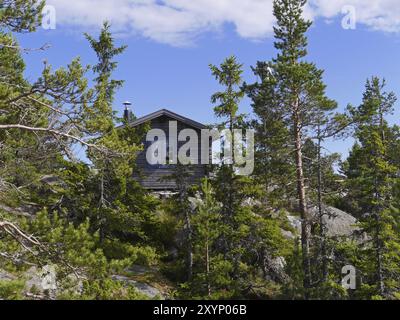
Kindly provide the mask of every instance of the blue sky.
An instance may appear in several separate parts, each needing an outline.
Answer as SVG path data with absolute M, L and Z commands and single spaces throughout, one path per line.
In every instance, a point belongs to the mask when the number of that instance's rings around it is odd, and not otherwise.
M 163 107 L 205 123 L 215 123 L 210 97 L 219 87 L 211 75 L 208 67 L 209 63 L 218 64 L 229 55 L 235 55 L 245 68 L 244 78 L 248 83 L 255 80 L 249 68 L 259 60 L 270 60 L 275 54 L 271 32 L 273 21 L 266 21 L 264 25 L 231 12 L 226 12 L 234 17 L 225 20 L 217 17 L 210 22 L 198 18 L 202 13 L 195 8 L 186 9 L 191 14 L 176 25 L 167 25 L 168 33 L 164 29 L 164 25 L 159 26 L 156 17 L 152 23 L 151 17 L 144 28 L 140 23 L 127 26 L 112 15 L 108 18 L 107 12 L 101 13 L 113 23 L 117 36 L 117 44 L 128 44 L 128 50 L 120 57 L 118 70 L 115 74 L 115 78 L 125 80 L 125 86 L 118 92 L 114 110 L 122 111 L 122 102 L 129 99 L 133 104 L 133 111 L 139 117 Z M 366 78 L 373 75 L 386 77 L 389 89 L 400 95 L 400 37 L 397 16 L 393 17 L 393 12 L 398 13 L 400 5 L 390 0 L 363 0 L 380 5 L 375 12 L 363 12 L 361 6 L 360 19 L 355 30 L 344 30 L 341 25 L 342 15 L 327 5 L 318 7 L 318 14 L 306 13 L 314 18 L 315 22 L 309 33 L 309 59 L 325 70 L 325 80 L 329 97 L 338 101 L 340 111 L 349 103 L 356 105 L 360 103 Z M 39 47 L 46 43 L 50 43 L 52 47 L 45 52 L 32 52 L 24 56 L 28 66 L 26 73 L 28 79 L 33 80 L 39 75 L 45 57 L 54 68 L 65 66 L 75 57 L 80 56 L 83 62 L 89 64 L 95 63 L 95 58 L 82 34 L 85 30 L 94 33 L 103 16 L 92 18 L 88 12 L 85 16 L 90 23 L 84 23 L 74 17 L 74 12 L 69 6 L 67 16 L 63 15 L 63 11 L 57 10 L 57 30 L 40 30 L 34 34 L 19 36 L 22 46 L 27 47 Z M 327 147 L 332 152 L 346 153 L 352 142 L 352 140 L 328 142 Z M 245 100 L 242 105 L 242 112 L 251 113 L 250 102 Z M 397 107 L 391 121 L 399 124 L 399 111 Z M 271 0 L 245 0 L 249 5 L 258 1 L 264 1 L 267 5 Z M 397 6 L 387 11 L 385 5 L 390 2 Z M 57 9 L 63 4 L 62 0 L 54 0 Z M 103 0 L 90 0 L 100 6 Z M 152 0 L 132 0 L 151 3 L 155 6 Z M 314 0 L 314 4 L 324 3 L 324 0 Z M 193 0 L 199 2 L 212 3 L 205 0 Z M 187 28 L 188 32 L 183 33 L 180 28 Z M 192 20 L 197 20 L 195 26 L 191 26 Z M 175 0 L 174 7 L 182 3 Z M 354 0 L 356 7 L 359 1 Z M 80 11 L 75 14 L 79 18 Z M 119 0 L 121 4 L 127 1 Z

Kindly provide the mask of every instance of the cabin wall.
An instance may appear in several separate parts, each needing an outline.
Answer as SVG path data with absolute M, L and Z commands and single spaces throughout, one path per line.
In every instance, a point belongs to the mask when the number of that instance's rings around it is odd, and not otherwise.
M 175 173 L 174 166 L 172 165 L 150 165 L 146 159 L 146 153 L 147 149 L 151 144 L 151 142 L 142 141 L 145 147 L 143 151 L 138 154 L 137 161 L 137 172 L 135 172 L 135 177 L 141 184 L 144 188 L 154 190 L 172 190 L 176 188 L 176 183 L 172 179 L 168 178 Z M 200 180 L 206 176 L 206 166 L 198 164 L 200 165 L 190 165 L 190 177 L 188 177 L 188 184 L 192 185 L 200 183 Z M 169 121 L 176 121 L 176 120 L 166 116 L 161 116 L 161 117 L 151 120 L 151 129 L 160 129 L 164 131 L 166 135 L 167 143 L 169 138 Z M 192 129 L 196 131 L 198 136 L 198 162 L 201 163 L 201 130 L 189 126 L 182 122 L 177 121 L 178 127 L 178 134 L 185 129 Z M 178 152 L 181 146 L 187 143 L 185 142 L 178 142 Z

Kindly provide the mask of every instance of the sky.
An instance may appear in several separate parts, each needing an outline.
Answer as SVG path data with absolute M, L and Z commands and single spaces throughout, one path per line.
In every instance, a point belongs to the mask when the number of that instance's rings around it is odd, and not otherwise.
M 119 64 L 113 78 L 126 81 L 123 87 L 117 94 L 114 109 L 122 114 L 122 102 L 129 99 L 133 104 L 133 111 L 137 117 L 165 108 L 206 124 L 216 122 L 209 97 L 221 88 L 210 74 L 209 64 L 219 64 L 228 56 L 235 55 L 244 66 L 244 80 L 249 83 L 257 80 L 250 70 L 257 62 L 269 60 L 276 55 L 273 45 L 273 27 L 272 0 L 51 0 L 46 3 L 52 6 L 46 9 L 45 27 L 54 21 L 56 29 L 39 28 L 36 33 L 20 35 L 19 39 L 23 47 L 38 48 L 47 43 L 52 46 L 45 51 L 34 51 L 24 55 L 27 63 L 26 77 L 33 82 L 39 75 L 45 60 L 55 68 L 65 66 L 74 58 L 79 56 L 84 64 L 96 64 L 96 59 L 83 35 L 86 31 L 96 36 L 104 20 L 110 21 L 118 45 L 123 44 L 129 45 L 126 51 L 118 60 Z M 316 63 L 318 67 L 325 70 L 324 76 L 328 96 L 338 102 L 340 112 L 347 104 L 360 105 L 366 79 L 373 75 L 385 77 L 388 91 L 393 91 L 400 97 L 400 0 L 309 0 L 304 15 L 315 22 L 308 33 L 309 41 L 309 51 L 308 60 Z M 329 152 L 340 152 L 345 156 L 354 141 L 348 139 L 328 142 L 326 147 Z M 245 99 L 241 105 L 242 112 L 251 114 L 250 100 Z M 398 103 L 394 115 L 389 118 L 392 123 L 400 123 Z

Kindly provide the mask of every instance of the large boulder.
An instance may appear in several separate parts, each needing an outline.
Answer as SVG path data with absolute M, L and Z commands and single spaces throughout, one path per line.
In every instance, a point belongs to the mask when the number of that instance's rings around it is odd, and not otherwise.
M 325 206 L 324 209 L 323 221 L 326 227 L 328 237 L 349 237 L 353 236 L 354 232 L 361 229 L 357 226 L 358 220 L 349 214 L 343 211 L 333 207 Z M 292 227 L 301 235 L 301 218 L 297 216 L 288 215 L 288 220 Z M 312 217 L 312 221 L 317 224 L 318 220 L 318 208 L 314 207 L 308 209 Z
M 357 226 L 358 221 L 355 217 L 343 211 L 333 207 L 325 207 L 325 209 L 323 217 L 323 221 L 326 226 L 327 232 L 328 237 L 342 237 L 340 236 L 351 237 L 355 232 L 361 229 Z M 314 217 L 318 217 L 318 212 L 317 208 L 312 208 L 310 211 Z

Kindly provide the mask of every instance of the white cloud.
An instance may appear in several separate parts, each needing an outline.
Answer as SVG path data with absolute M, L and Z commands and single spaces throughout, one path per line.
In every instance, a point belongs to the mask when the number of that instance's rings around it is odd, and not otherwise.
M 48 0 L 47 3 L 56 7 L 58 24 L 62 24 L 87 28 L 99 26 L 104 20 L 109 20 L 116 31 L 126 34 L 136 34 L 160 42 L 175 45 L 185 45 L 190 43 L 201 33 L 218 31 L 226 24 L 233 24 L 239 36 L 250 39 L 262 39 L 271 35 L 273 30 L 272 0 L 74 0 Z M 343 6 L 348 5 L 355 5 L 357 16 L 357 23 L 364 24 L 373 29 L 391 32 L 400 32 L 400 7 L 399 0 L 310 0 L 306 13 L 307 17 L 312 18 L 322 17 L 330 19 L 340 14 Z
M 331 18 L 341 13 L 341 10 L 344 6 L 349 5 L 354 6 L 356 12 L 357 24 L 363 24 L 374 30 L 400 33 L 400 4 L 399 0 L 311 0 L 310 2 L 313 7 L 315 16 L 319 16 L 327 18 Z

